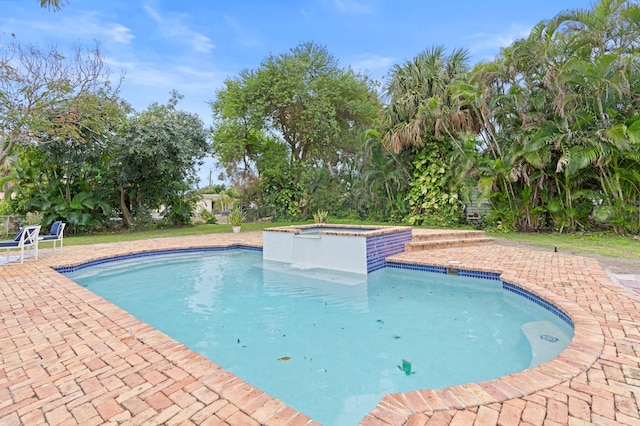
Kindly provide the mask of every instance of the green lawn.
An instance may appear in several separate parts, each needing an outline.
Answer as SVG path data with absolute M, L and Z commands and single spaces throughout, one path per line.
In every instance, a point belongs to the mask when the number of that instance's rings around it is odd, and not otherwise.
M 232 232 L 231 225 L 223 224 L 216 224 L 210 225 L 206 224 L 188 227 L 139 231 L 131 232 L 120 232 L 104 233 L 89 235 L 76 236 L 65 234 L 64 242 L 65 246 L 93 244 L 105 243 L 167 237 L 174 237 Z M 267 227 L 281 226 L 293 224 L 290 222 L 263 222 L 259 223 L 247 223 L 242 225 L 242 231 L 252 231 L 261 230 Z
M 231 225 L 225 224 L 216 224 L 210 225 L 206 224 L 180 228 L 163 229 L 129 232 L 126 231 L 122 232 L 102 233 L 90 235 L 76 236 L 65 233 L 64 244 L 69 246 L 115 242 L 154 238 L 209 234 L 232 232 Z M 258 231 L 269 227 L 273 227 L 313 223 L 309 221 L 305 222 L 297 222 L 284 221 L 280 222 L 264 222 L 244 223 L 241 228 L 244 231 Z M 374 224 L 371 222 L 348 220 L 335 220 L 331 223 L 360 224 Z
M 503 238 L 544 248 L 552 249 L 555 247 L 562 252 L 569 252 L 579 254 L 595 254 L 612 258 L 620 258 L 637 259 L 640 263 L 640 241 L 629 236 L 621 236 L 608 233 L 570 234 L 520 233 L 488 233 L 488 235 L 497 238 Z

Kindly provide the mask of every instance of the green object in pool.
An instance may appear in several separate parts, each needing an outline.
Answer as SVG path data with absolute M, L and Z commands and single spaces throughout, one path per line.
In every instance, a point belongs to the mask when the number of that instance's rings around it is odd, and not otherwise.
M 405 360 L 403 360 L 402 363 L 402 365 L 398 365 L 398 368 L 403 371 L 404 371 L 406 375 L 416 374 L 415 373 L 413 370 L 412 372 L 412 366 L 410 362 Z

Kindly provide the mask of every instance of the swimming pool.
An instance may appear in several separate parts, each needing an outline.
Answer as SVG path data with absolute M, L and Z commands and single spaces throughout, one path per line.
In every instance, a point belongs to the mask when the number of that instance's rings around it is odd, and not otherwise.
M 152 257 L 82 269 L 68 276 L 209 358 L 221 366 L 298 410 L 326 424 L 355 424 L 387 393 L 445 386 L 485 380 L 527 368 L 531 362 L 530 344 L 511 316 L 517 314 L 522 325 L 537 321 L 557 322 L 552 314 L 536 305 L 526 304 L 518 294 L 502 291 L 501 282 L 422 273 L 417 271 L 382 269 L 367 276 L 312 269 L 293 268 L 279 263 L 262 262 L 260 252 L 235 251 Z M 572 331 L 561 322 L 555 325 L 570 337 Z M 445 367 L 442 362 L 457 359 L 459 366 Z M 486 312 L 491 313 L 487 319 L 479 319 Z M 483 352 L 490 361 L 479 359 Z

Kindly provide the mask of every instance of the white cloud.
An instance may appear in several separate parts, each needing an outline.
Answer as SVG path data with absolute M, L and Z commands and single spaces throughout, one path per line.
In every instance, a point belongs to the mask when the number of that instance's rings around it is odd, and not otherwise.
M 211 39 L 199 33 L 193 33 L 192 38 L 190 41 L 191 46 L 195 51 L 203 53 L 207 53 L 211 51 L 215 46 L 211 41 Z
M 19 37 L 24 40 L 34 37 L 42 38 L 43 33 L 46 37 L 54 33 L 57 38 L 76 41 L 80 38 L 89 38 L 101 40 L 107 43 L 128 44 L 135 38 L 131 29 L 118 23 L 106 23 L 100 22 L 99 17 L 92 13 L 85 13 L 72 16 L 66 15 L 61 15 L 59 19 L 43 21 L 27 20 L 14 20 L 6 21 L 2 26 L 6 28 L 12 28 L 11 32 L 15 33 Z
M 242 26 L 238 21 L 233 18 L 229 16 L 223 16 L 226 23 L 235 33 L 237 42 L 242 46 L 247 47 L 251 47 L 259 45 L 259 40 L 255 37 L 251 35 L 249 30 Z
M 394 62 L 396 58 L 390 57 L 384 57 L 379 55 L 373 54 L 364 54 L 352 61 L 352 68 L 355 69 L 372 70 L 385 69 L 391 66 Z
M 217 75 L 215 72 L 207 71 L 203 71 L 199 69 L 191 67 L 185 66 L 177 66 L 176 69 L 180 74 L 193 81 L 193 77 L 200 81 L 205 81 L 209 82 L 217 80 Z
M 374 54 L 364 54 L 350 59 L 351 68 L 356 71 L 360 71 L 368 75 L 374 79 L 382 80 L 396 59 L 392 57 L 387 57 Z
M 502 32 L 490 33 L 478 33 L 472 34 L 466 37 L 470 43 L 468 48 L 472 55 L 486 59 L 493 59 L 499 53 L 500 49 L 509 46 L 515 41 L 524 37 L 527 37 L 531 30 L 531 26 L 513 24 Z
M 195 51 L 201 53 L 209 53 L 215 46 L 209 37 L 199 32 L 192 30 L 184 21 L 188 18 L 185 15 L 171 14 L 164 16 L 159 12 L 148 5 L 143 5 L 144 9 L 151 19 L 159 25 L 160 31 L 163 37 L 169 39 L 173 42 L 190 46 Z
M 176 87 L 176 75 L 168 69 L 160 69 L 152 64 L 136 63 L 129 63 L 129 65 L 126 69 L 126 83 L 138 86 L 143 86 L 161 89 L 166 89 L 167 92 Z
M 370 3 L 353 0 L 333 0 L 333 3 L 337 10 L 342 13 L 353 14 L 370 14 L 374 12 L 374 10 Z
M 171 91 L 175 89 L 184 97 L 178 104 L 179 109 L 197 114 L 207 127 L 212 124 L 212 113 L 208 102 L 214 99 L 216 90 L 223 86 L 224 76 L 214 71 L 205 71 L 201 69 L 173 64 L 158 64 L 143 62 L 120 62 L 119 65 L 126 67 L 126 74 L 125 79 L 120 88 L 122 98 L 127 100 L 136 111 L 142 111 L 154 102 L 164 104 L 169 100 Z
M 118 24 L 112 24 L 106 26 L 103 33 L 108 36 L 111 41 L 118 43 L 128 43 L 135 37 L 132 33 L 130 29 L 122 25 Z
M 151 7 L 147 5 L 143 5 L 143 7 L 145 11 L 152 19 L 158 23 L 162 23 L 163 21 L 162 17 L 156 10 Z

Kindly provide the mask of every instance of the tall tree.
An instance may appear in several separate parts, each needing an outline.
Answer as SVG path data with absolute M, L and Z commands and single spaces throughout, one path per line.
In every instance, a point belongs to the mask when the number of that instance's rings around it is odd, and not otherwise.
M 305 174 L 305 167 L 324 168 L 332 178 L 336 179 L 351 157 L 360 155 L 363 138 L 361 136 L 374 120 L 379 104 L 372 82 L 349 69 L 340 68 L 336 59 L 322 46 L 312 43 L 302 43 L 286 53 L 267 57 L 257 69 L 241 71 L 239 77 L 225 81 L 225 87 L 217 92 L 215 101 L 211 103 L 215 121 L 213 133 L 214 153 L 229 171 L 236 171 L 249 174 L 256 173 L 255 166 L 259 157 L 271 149 L 273 143 L 283 144 L 286 167 L 277 178 L 272 173 L 271 178 L 279 182 L 274 188 L 289 188 L 290 202 L 301 205 L 305 196 L 299 185 Z
M 54 46 L 44 48 L 34 45 L 27 46 L 14 42 L 0 52 L 0 164 L 12 151 L 16 145 L 38 143 L 42 134 L 53 140 L 64 140 L 69 137 L 82 137 L 77 125 L 83 121 L 82 111 L 70 111 L 65 108 L 72 103 L 82 106 L 81 99 L 88 99 L 87 95 L 96 94 L 113 98 L 117 96 L 118 85 L 114 88 L 110 86 L 109 73 L 97 46 L 91 49 L 77 47 L 68 55 L 63 54 Z
M 633 138 L 638 108 L 638 41 L 640 26 L 640 9 L 636 2 L 620 0 L 600 0 L 588 10 L 576 9 L 561 12 L 552 19 L 541 22 L 533 28 L 529 36 L 504 49 L 495 61 L 475 67 L 472 80 L 478 94 L 475 99 L 486 129 L 493 130 L 486 142 L 487 165 L 493 162 L 496 167 L 482 167 L 485 181 L 493 183 L 494 194 L 505 193 L 507 197 L 496 196 L 495 211 L 510 211 L 509 220 L 519 229 L 536 229 L 545 222 L 535 219 L 544 211 L 557 229 L 575 229 L 588 226 L 593 217 L 605 218 L 604 212 L 621 212 L 638 211 L 638 196 L 631 190 L 622 200 L 620 164 L 637 167 L 638 146 Z M 638 221 L 634 219 L 630 228 L 638 229 Z
M 111 144 L 110 174 L 119 192 L 119 208 L 122 213 L 124 223 L 130 227 L 135 225 L 136 216 L 141 219 L 148 215 L 152 209 L 166 208 L 166 218 L 174 224 L 189 224 L 194 201 L 195 187 L 197 182 L 196 166 L 201 163 L 209 148 L 207 137 L 202 121 L 196 115 L 177 109 L 177 104 L 181 96 L 174 91 L 167 105 L 153 104 L 143 112 L 135 114 L 127 120 L 118 135 Z
M 50 127 L 51 133 L 39 133 L 39 143 L 19 146 L 14 152 L 17 158 L 10 176 L 15 184 L 11 189 L 13 193 L 12 199 L 16 213 L 37 212 L 41 214 L 43 227 L 57 219 L 64 220 L 72 232 L 97 228 L 103 226 L 113 208 L 113 186 L 106 169 L 110 140 L 121 124 L 128 110 L 127 105 L 113 98 L 99 94 L 89 94 L 69 100 L 67 104 L 59 104 L 50 120 L 54 122 Z M 61 132 L 55 126 L 64 126 L 69 131 Z M 67 121 L 66 116 L 73 116 Z
M 412 146 L 421 146 L 427 136 L 438 138 L 444 134 L 450 136 L 457 131 L 477 129 L 477 122 L 470 109 L 456 98 L 451 96 L 449 88 L 456 80 L 465 76 L 468 71 L 468 53 L 464 50 L 455 50 L 448 56 L 443 46 L 437 46 L 426 50 L 402 65 L 396 65 L 392 68 L 389 81 L 385 89 L 388 102 L 383 111 L 382 124 L 385 130 L 383 134 L 383 143 L 397 152 Z
M 479 130 L 478 120 L 474 111 L 461 96 L 456 96 L 452 88 L 458 80 L 466 78 L 468 70 L 468 54 L 463 50 L 455 50 L 448 56 L 443 47 L 439 46 L 424 51 L 411 60 L 393 67 L 386 91 L 388 102 L 382 112 L 382 142 L 387 148 L 397 152 L 410 148 L 414 151 L 413 174 L 407 199 L 412 210 L 407 220 L 413 224 L 445 225 L 457 221 L 460 210 L 457 188 L 448 183 L 448 159 L 458 142 L 456 133 Z

